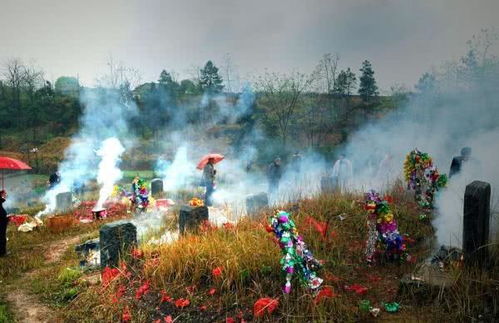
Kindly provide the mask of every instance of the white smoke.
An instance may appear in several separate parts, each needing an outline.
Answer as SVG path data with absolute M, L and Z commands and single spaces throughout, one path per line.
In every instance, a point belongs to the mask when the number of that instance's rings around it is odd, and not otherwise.
M 117 138 L 112 137 L 103 141 L 101 148 L 97 151 L 97 155 L 101 157 L 101 160 L 98 167 L 97 181 L 101 186 L 99 194 L 99 198 L 95 208 L 97 209 L 101 209 L 104 203 L 111 194 L 115 183 L 122 178 L 122 172 L 118 166 L 121 156 L 125 149 Z
M 490 240 L 493 241 L 499 240 L 497 236 L 498 232 L 498 216 L 499 209 L 497 191 L 499 187 L 499 170 L 496 165 L 497 155 L 497 148 L 499 137 L 499 130 L 495 130 L 490 132 L 486 131 L 471 138 L 466 143 L 467 146 L 473 147 L 472 158 L 468 161 L 463 163 L 461 172 L 453 176 L 449 182 L 448 186 L 437 195 L 436 204 L 438 215 L 433 224 L 437 229 L 437 237 L 438 245 L 446 245 L 458 247 L 462 247 L 463 218 L 464 200 L 465 189 L 467 185 L 476 180 L 487 182 L 491 184 L 492 191 L 491 198 L 491 205 Z
M 406 153 L 416 148 L 433 156 L 434 163 L 441 173 L 448 173 L 453 156 L 458 156 L 462 147 L 469 146 L 473 149 L 472 157 L 476 162 L 466 162 L 460 175 L 451 178 L 447 188 L 436 195 L 436 219 L 434 223 L 437 230 L 438 243 L 460 246 L 462 233 L 463 202 L 465 186 L 474 180 L 482 180 L 490 183 L 494 193 L 499 187 L 499 172 L 495 162 L 499 159 L 499 74 L 499 59 L 492 57 L 471 62 L 464 60 L 446 65 L 437 76 L 436 81 L 431 90 L 410 96 L 407 104 L 380 120 L 368 125 L 352 136 L 343 151 L 352 162 L 354 166 L 355 187 L 364 191 L 371 188 L 384 190 L 388 188 L 384 179 L 386 174 L 392 174 L 391 178 L 400 177 Z M 492 201 L 492 231 L 497 232 L 497 202 Z M 392 156 L 390 162 L 381 167 L 382 161 L 387 156 Z
M 127 148 L 133 145 L 134 139 L 123 140 L 131 137 L 127 128 L 129 119 L 137 114 L 137 108 L 133 102 L 124 102 L 118 90 L 92 89 L 82 89 L 80 100 L 83 107 L 83 113 L 81 118 L 79 131 L 73 137 L 70 146 L 66 149 L 64 159 L 58 169 L 61 179 L 60 183 L 46 193 L 43 199 L 46 204 L 45 209 L 36 216 L 43 216 L 56 211 L 56 197 L 59 193 L 71 191 L 77 187 L 83 185 L 96 178 L 98 168 L 97 163 L 99 159 L 95 152 L 100 148 L 103 141 L 111 137 L 120 138 Z
M 195 176 L 196 166 L 194 162 L 189 159 L 188 154 L 188 146 L 183 144 L 177 151 L 172 162 L 162 159 L 158 159 L 156 167 L 156 173 L 160 175 L 163 179 L 164 189 L 169 192 L 176 191 L 180 189 L 184 189 L 191 184 Z

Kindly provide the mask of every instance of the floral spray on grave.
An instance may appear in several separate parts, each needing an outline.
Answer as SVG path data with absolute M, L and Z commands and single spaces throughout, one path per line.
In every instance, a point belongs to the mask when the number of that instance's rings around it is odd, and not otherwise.
M 415 201 L 424 209 L 432 209 L 435 192 L 447 185 L 447 175 L 439 173 L 437 169 L 433 164 L 432 157 L 427 153 L 420 152 L 418 149 L 415 149 L 406 156 L 404 163 L 404 175 L 409 190 L 415 190 Z
M 280 261 L 285 278 L 285 283 L 283 287 L 283 292 L 288 295 L 291 291 L 291 282 L 294 275 L 296 274 L 303 285 L 314 293 L 318 291 L 323 281 L 320 277 L 318 277 L 316 272 L 321 266 L 319 262 L 313 255 L 307 247 L 303 239 L 299 234 L 295 224 L 291 217 L 290 213 L 283 211 L 278 211 L 269 218 L 269 226 L 266 230 L 274 233 L 282 252 L 282 257 Z
M 398 231 L 398 225 L 390 208 L 389 203 L 386 198 L 381 198 L 379 194 L 373 190 L 365 194 L 365 209 L 367 212 L 368 237 L 366 243 L 365 255 L 367 263 L 374 263 L 376 260 L 376 256 L 382 256 L 387 260 L 408 260 L 410 256 L 407 253 L 404 238 Z

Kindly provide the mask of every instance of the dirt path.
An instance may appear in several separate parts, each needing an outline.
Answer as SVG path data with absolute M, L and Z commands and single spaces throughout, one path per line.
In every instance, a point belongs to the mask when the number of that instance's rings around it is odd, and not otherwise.
M 13 312 L 17 322 L 41 322 L 45 323 L 52 322 L 56 322 L 53 311 L 49 308 L 38 301 L 35 296 L 28 294 L 22 289 L 12 289 L 8 288 L 10 289 L 6 296 L 6 300 L 7 300 L 10 306 L 11 311 Z
M 80 241 L 84 234 L 72 237 L 54 242 L 49 245 L 44 256 L 48 264 L 54 263 L 59 261 L 65 252 L 70 246 L 74 245 Z
M 22 287 L 22 283 L 19 284 L 7 286 L 8 293 L 6 293 L 6 299 L 16 319 L 16 322 L 43 322 L 41 323 L 63 322 L 57 318 L 55 312 L 47 306 L 42 303 L 33 295 Z M 76 235 L 78 236 L 71 237 L 53 242 L 44 250 L 44 255 L 46 260 L 46 264 L 52 264 L 61 260 L 61 258 L 68 248 L 79 242 L 84 235 Z M 19 281 L 33 277 L 40 270 L 38 269 L 33 271 L 26 273 Z

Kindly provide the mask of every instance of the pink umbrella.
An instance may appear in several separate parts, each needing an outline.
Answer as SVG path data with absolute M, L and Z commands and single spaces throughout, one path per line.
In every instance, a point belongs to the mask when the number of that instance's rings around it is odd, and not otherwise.
M 202 170 L 206 165 L 208 163 L 209 159 L 213 159 L 215 164 L 216 163 L 217 163 L 224 159 L 224 156 L 220 154 L 208 154 L 202 157 L 202 158 L 197 165 L 197 169 L 198 169 Z

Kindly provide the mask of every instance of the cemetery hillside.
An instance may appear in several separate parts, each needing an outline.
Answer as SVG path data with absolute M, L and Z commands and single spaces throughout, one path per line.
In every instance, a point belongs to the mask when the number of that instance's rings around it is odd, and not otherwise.
M 6 22 L 0 36 L 0 116 L 0 322 L 226 322 L 499 322 L 499 313 L 499 57 L 499 34 L 494 26 L 483 28 L 483 24 L 494 23 L 497 4 L 485 2 L 473 5 L 457 2 L 443 6 L 388 2 L 380 7 L 360 0 L 304 3 L 297 1 L 234 3 L 192 1 L 188 6 L 170 1 L 131 1 L 127 4 L 89 2 L 6 4 L 0 20 Z M 430 29 L 433 39 L 421 42 Z

